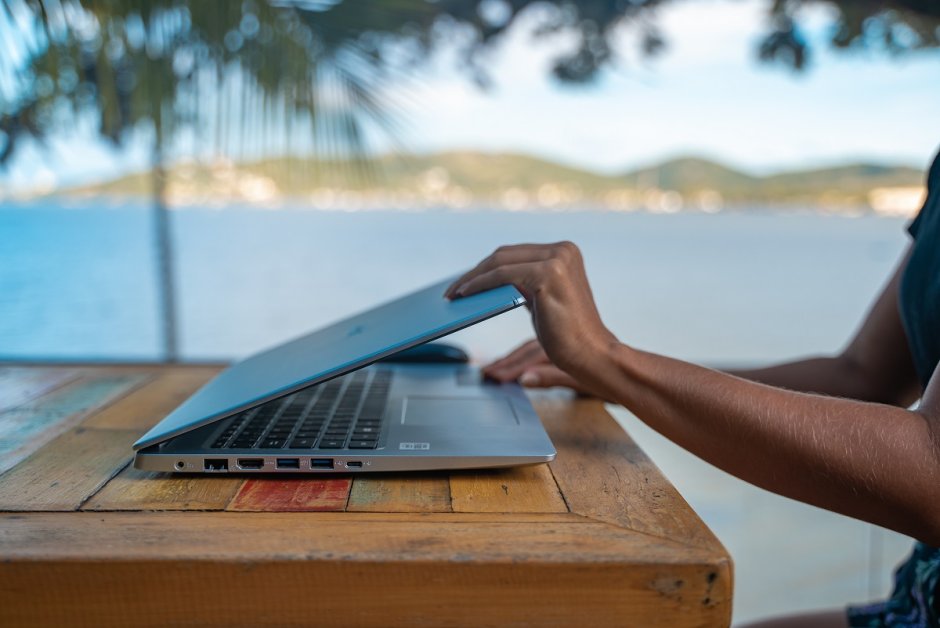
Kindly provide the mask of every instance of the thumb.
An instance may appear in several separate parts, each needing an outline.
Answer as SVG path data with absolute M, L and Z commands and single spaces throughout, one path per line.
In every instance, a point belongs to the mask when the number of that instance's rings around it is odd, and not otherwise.
M 519 382 L 522 386 L 532 388 L 544 388 L 556 386 L 562 386 L 577 389 L 581 388 L 580 384 L 572 377 L 553 364 L 533 366 L 526 369 L 519 378 Z

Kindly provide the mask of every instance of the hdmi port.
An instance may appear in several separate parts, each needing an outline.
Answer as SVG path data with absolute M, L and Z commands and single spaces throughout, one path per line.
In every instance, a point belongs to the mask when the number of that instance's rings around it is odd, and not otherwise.
M 243 470 L 259 470 L 263 468 L 264 464 L 264 460 L 261 458 L 253 458 L 249 459 L 238 459 L 237 462 L 238 467 Z

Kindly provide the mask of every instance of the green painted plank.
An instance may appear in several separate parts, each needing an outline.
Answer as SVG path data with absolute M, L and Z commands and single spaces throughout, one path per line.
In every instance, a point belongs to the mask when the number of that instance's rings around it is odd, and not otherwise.
M 98 409 L 125 395 L 149 379 L 151 375 L 141 374 L 85 376 L 63 387 L 37 399 L 0 412 L 0 473 L 11 468 L 68 428 Z

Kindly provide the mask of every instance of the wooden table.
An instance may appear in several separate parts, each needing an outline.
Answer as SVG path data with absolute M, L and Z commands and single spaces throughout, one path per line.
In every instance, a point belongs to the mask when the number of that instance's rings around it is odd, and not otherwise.
M 557 394 L 536 397 L 536 406 L 559 453 L 554 463 L 508 470 L 348 477 L 268 479 L 231 476 L 171 476 L 133 470 L 131 443 L 219 370 L 208 366 L 6 366 L 0 372 L 0 626 L 167 626 L 174 625 L 277 626 L 726 626 L 731 615 L 732 563 L 725 549 L 652 463 L 596 401 L 576 400 Z

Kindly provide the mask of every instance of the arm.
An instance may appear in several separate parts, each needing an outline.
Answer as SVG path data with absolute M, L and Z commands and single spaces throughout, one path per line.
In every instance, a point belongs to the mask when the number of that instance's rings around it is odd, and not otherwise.
M 920 397 L 921 390 L 900 317 L 898 305 L 900 279 L 907 261 L 905 257 L 870 310 L 856 335 L 843 352 L 835 356 L 813 358 L 759 369 L 726 371 L 731 374 L 746 379 L 796 391 L 810 392 L 908 407 Z
M 900 278 L 907 261 L 905 257 L 867 315 L 866 319 L 846 349 L 838 355 L 812 358 L 756 369 L 724 371 L 740 378 L 801 392 L 814 392 L 827 395 L 908 407 L 920 397 L 922 390 L 915 370 L 898 309 L 898 294 Z M 517 381 L 529 387 L 565 386 L 584 394 L 601 396 L 600 392 L 591 389 L 589 383 L 579 381 L 553 364 L 537 339 L 525 343 L 506 356 L 484 367 L 484 374 L 498 381 Z
M 457 297 L 511 282 L 528 300 L 538 338 L 549 359 L 569 375 L 598 393 L 622 404 L 656 430 L 693 453 L 747 481 L 783 495 L 893 529 L 940 546 L 940 376 L 933 379 L 918 410 L 912 411 L 886 405 L 787 391 L 657 355 L 642 352 L 620 343 L 604 326 L 595 307 L 578 249 L 569 243 L 554 245 L 527 245 L 501 248 L 453 285 L 447 295 Z

